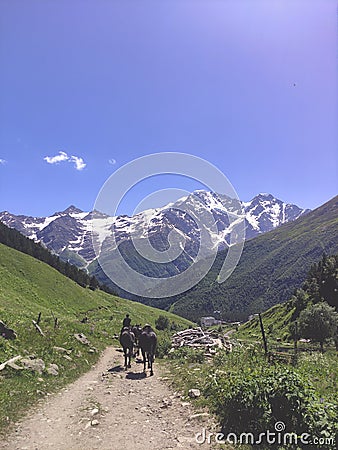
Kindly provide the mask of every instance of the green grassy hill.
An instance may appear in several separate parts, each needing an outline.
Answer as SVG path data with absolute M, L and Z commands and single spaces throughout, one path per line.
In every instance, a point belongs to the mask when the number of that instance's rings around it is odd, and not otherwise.
M 238 265 L 232 275 L 222 284 L 217 284 L 217 276 L 224 259 L 224 253 L 219 254 L 210 272 L 197 286 L 186 293 L 174 298 L 162 300 L 162 304 L 173 304 L 170 310 L 194 321 L 205 315 L 213 315 L 213 310 L 220 310 L 222 318 L 226 320 L 245 320 L 251 314 L 263 311 L 274 305 L 285 301 L 290 298 L 295 288 L 299 288 L 305 279 L 311 264 L 318 261 L 324 253 L 333 254 L 338 252 L 338 196 L 322 206 L 295 221 L 284 225 L 272 231 L 246 242 L 242 256 Z
M 284 341 L 293 342 L 292 328 L 294 330 L 295 321 L 299 321 L 300 316 L 304 310 L 319 303 L 324 302 L 338 311 L 338 255 L 325 256 L 316 264 L 312 265 L 308 275 L 301 288 L 297 290 L 291 298 L 285 303 L 276 305 L 266 311 L 261 315 L 265 330 L 266 336 L 270 342 Z M 251 320 L 240 326 L 238 331 L 233 335 L 241 339 L 256 340 L 261 340 L 261 329 L 257 315 Z M 291 323 L 293 325 L 290 330 Z
M 288 302 L 281 304 L 277 304 L 270 308 L 261 315 L 267 339 L 269 343 L 271 342 L 275 343 L 277 339 L 281 339 L 284 343 L 291 340 L 289 328 L 292 318 L 294 312 L 294 308 L 290 308 L 290 306 Z M 253 319 L 240 326 L 238 330 L 234 335 L 238 339 L 262 341 L 262 336 L 258 317 L 254 317 Z
M 47 368 L 50 363 L 56 364 L 60 367 L 59 376 L 48 375 L 45 371 L 40 375 L 35 372 L 24 370 L 16 371 L 8 366 L 0 372 L 0 430 L 12 422 L 23 409 L 32 404 L 41 396 L 56 389 L 73 380 L 89 368 L 96 361 L 101 350 L 111 344 L 118 344 L 117 340 L 111 340 L 114 334 L 119 333 L 124 315 L 129 312 L 133 323 L 147 323 L 154 325 L 159 315 L 165 315 L 180 328 L 190 326 L 190 322 L 177 316 L 96 290 L 85 289 L 46 264 L 27 255 L 0 244 L 0 319 L 16 332 L 17 340 L 6 340 L 0 336 L 0 364 L 18 355 L 43 359 Z M 74 337 L 74 333 L 83 333 L 90 340 L 90 345 L 82 345 Z M 40 336 L 31 321 L 36 320 L 41 311 L 40 327 L 46 336 Z M 68 350 L 68 358 L 54 347 L 61 347 Z M 58 327 L 54 330 L 54 318 L 58 318 Z

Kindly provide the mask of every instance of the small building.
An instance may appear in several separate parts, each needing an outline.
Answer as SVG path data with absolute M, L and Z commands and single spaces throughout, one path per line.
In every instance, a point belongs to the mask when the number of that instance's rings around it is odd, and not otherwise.
M 209 327 L 211 326 L 220 324 L 222 322 L 219 320 L 215 319 L 215 317 L 210 316 L 208 317 L 202 317 L 201 320 L 201 326 L 204 327 Z

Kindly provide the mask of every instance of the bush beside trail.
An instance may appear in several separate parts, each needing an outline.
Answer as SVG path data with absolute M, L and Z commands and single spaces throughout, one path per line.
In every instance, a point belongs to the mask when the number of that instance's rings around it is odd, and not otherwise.
M 323 445 L 306 445 L 307 450 L 322 449 L 333 450 L 337 447 L 333 442 L 338 431 L 338 406 L 336 396 L 337 386 L 338 356 L 333 350 L 323 354 L 317 352 L 300 355 L 297 366 L 279 362 L 271 363 L 265 357 L 260 345 L 247 344 L 243 346 L 236 346 L 230 354 L 220 349 L 212 360 L 206 360 L 199 350 L 181 348 L 170 354 L 171 373 L 174 380 L 174 385 L 182 390 L 188 397 L 189 390 L 197 388 L 201 393 L 201 397 L 193 401 L 200 407 L 206 407 L 217 416 L 221 429 L 225 436 L 229 433 L 234 433 L 239 436 L 243 433 L 252 433 L 256 438 L 261 433 L 276 432 L 275 423 L 283 423 L 285 433 L 294 433 L 298 436 L 305 432 L 312 438 L 322 439 Z M 265 446 L 261 443 L 259 449 L 295 449 L 302 448 L 291 443 L 282 446 L 271 444 Z

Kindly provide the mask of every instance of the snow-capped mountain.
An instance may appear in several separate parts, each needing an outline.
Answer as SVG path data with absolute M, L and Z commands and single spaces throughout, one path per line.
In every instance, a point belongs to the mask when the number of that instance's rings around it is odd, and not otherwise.
M 292 221 L 310 211 L 274 198 L 271 194 L 259 194 L 249 202 L 238 202 L 224 195 L 205 191 L 195 191 L 195 192 L 175 202 L 160 208 L 146 210 L 131 217 L 123 215 L 113 217 L 96 211 L 84 212 L 74 206 L 60 212 L 55 212 L 52 216 L 40 218 L 12 214 L 7 211 L 0 213 L 0 220 L 8 226 L 16 229 L 26 236 L 42 243 L 62 258 L 81 267 L 88 267 L 96 258 L 93 243 L 94 238 L 96 251 L 102 252 L 117 246 L 127 255 L 133 253 L 133 259 L 135 255 L 134 242 L 142 243 L 146 237 L 157 251 L 166 251 L 169 247 L 168 234 L 175 230 L 177 238 L 182 238 L 184 253 L 169 270 L 187 264 L 196 256 L 199 247 L 200 231 L 195 219 L 203 212 L 213 218 L 214 226 L 210 228 L 210 247 L 214 250 L 226 248 L 235 242 L 230 240 L 230 234 L 237 220 L 245 220 L 246 239 L 271 230 L 286 222 Z M 153 270 L 147 266 L 146 273 Z
M 297 219 L 301 216 L 311 211 L 308 209 L 302 209 L 293 204 L 289 204 L 275 198 L 271 194 L 261 193 L 248 202 L 242 202 L 247 223 L 246 234 L 246 240 L 259 234 L 269 231 L 283 224 Z

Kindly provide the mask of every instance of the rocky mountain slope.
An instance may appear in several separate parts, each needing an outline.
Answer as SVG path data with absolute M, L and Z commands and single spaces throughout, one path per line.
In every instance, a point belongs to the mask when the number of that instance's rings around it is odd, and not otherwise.
M 167 308 L 172 304 L 171 311 L 190 319 L 197 320 L 202 316 L 214 315 L 214 311 L 220 311 L 221 318 L 225 320 L 246 320 L 250 314 L 261 312 L 276 304 L 281 303 L 289 299 L 296 288 L 300 288 L 313 264 L 318 262 L 324 254 L 331 255 L 338 253 L 338 195 L 328 202 L 295 221 L 288 223 L 245 243 L 242 255 L 238 265 L 230 277 L 221 284 L 217 283 L 217 277 L 227 252 L 219 252 L 214 264 L 207 276 L 197 285 L 192 289 L 178 296 L 158 300 L 146 299 L 145 302 Z
M 174 266 L 180 269 L 191 262 L 198 252 L 200 231 L 193 216 L 201 210 L 212 215 L 214 226 L 210 231 L 210 251 L 225 249 L 236 242 L 236 236 L 230 237 L 234 220 L 238 218 L 245 221 L 245 234 L 248 239 L 271 230 L 287 222 L 295 220 L 310 211 L 277 199 L 270 194 L 259 194 L 248 202 L 238 202 L 224 195 L 203 191 L 196 191 L 190 195 L 163 207 L 145 211 L 131 217 L 123 215 L 111 217 L 97 211 L 85 212 L 73 206 L 47 217 L 33 217 L 12 214 L 7 211 L 0 213 L 0 220 L 8 226 L 16 229 L 26 236 L 43 244 L 62 258 L 80 267 L 88 267 L 90 272 L 97 257 L 94 246 L 99 254 L 113 236 L 115 246 L 123 244 L 126 256 L 130 253 L 134 255 L 132 240 L 141 242 L 147 238 L 155 249 L 161 251 L 167 250 L 169 233 L 174 230 L 184 239 L 184 253 Z M 153 272 L 154 268 L 151 263 L 145 271 Z M 169 274 L 173 267 L 171 263 L 170 268 L 165 269 Z M 140 268 L 142 261 L 135 264 Z

